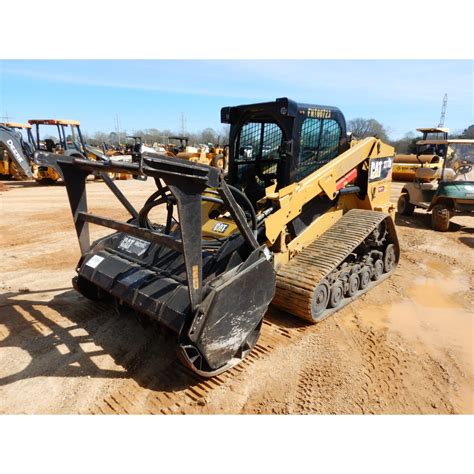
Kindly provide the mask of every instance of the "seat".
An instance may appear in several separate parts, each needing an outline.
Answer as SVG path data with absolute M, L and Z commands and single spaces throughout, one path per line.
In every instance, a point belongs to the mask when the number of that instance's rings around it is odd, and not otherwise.
M 436 190 L 438 187 L 438 182 L 436 181 L 432 181 L 430 182 L 424 183 L 420 183 L 420 189 L 423 190 Z
M 423 167 L 424 166 L 417 168 L 415 172 L 415 177 L 420 180 L 425 181 L 429 181 L 433 180 L 438 179 L 441 177 L 441 169 L 439 168 Z

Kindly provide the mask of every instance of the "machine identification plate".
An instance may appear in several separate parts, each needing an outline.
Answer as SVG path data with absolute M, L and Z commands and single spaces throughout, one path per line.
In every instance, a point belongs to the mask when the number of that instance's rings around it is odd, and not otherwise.
M 86 262 L 86 266 L 88 266 L 95 269 L 104 259 L 105 258 L 98 255 L 94 255 Z
M 134 237 L 126 236 L 122 238 L 118 248 L 132 254 L 139 256 L 143 255 L 149 247 L 150 243 L 146 241 Z
M 313 118 L 326 119 L 331 118 L 331 110 L 318 108 L 308 108 L 307 111 L 307 116 L 311 118 Z

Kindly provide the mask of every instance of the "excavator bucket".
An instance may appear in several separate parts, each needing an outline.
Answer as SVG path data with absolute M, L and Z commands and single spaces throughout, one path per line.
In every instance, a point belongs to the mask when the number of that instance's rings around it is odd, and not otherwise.
M 33 178 L 33 174 L 31 168 L 28 158 L 25 153 L 23 140 L 20 133 L 6 126 L 0 125 L 0 147 L 5 150 L 8 157 L 14 164 L 16 173 L 18 178 L 23 179 Z
M 242 360 L 255 344 L 258 338 L 264 314 L 274 295 L 275 289 L 275 272 L 266 247 L 258 243 L 259 228 L 249 215 L 253 212 L 236 189 L 226 183 L 219 169 L 171 157 L 144 154 L 137 163 L 96 162 L 77 158 L 70 160 L 58 160 L 67 190 L 81 251 L 81 256 L 73 283 L 76 289 L 90 299 L 112 298 L 120 305 L 145 314 L 170 329 L 176 335 L 178 354 L 182 362 L 195 372 L 203 376 L 211 376 L 223 372 Z M 146 202 L 141 210 L 137 211 L 112 180 L 104 180 L 111 191 L 132 217 L 125 222 L 88 213 L 86 191 L 86 178 L 90 173 L 105 175 L 106 172 L 127 172 L 142 178 L 154 179 L 157 189 Z M 239 229 L 227 239 L 211 239 L 202 235 L 202 202 L 207 200 L 213 203 L 218 202 L 232 217 Z M 167 206 L 167 225 L 158 225 L 150 221 L 148 214 L 157 205 Z M 114 229 L 113 233 L 91 244 L 89 234 L 90 223 Z

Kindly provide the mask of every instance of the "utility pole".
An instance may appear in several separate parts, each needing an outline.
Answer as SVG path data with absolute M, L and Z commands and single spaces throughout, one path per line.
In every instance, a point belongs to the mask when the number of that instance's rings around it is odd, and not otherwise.
M 440 118 L 438 126 L 438 128 L 440 128 L 444 127 L 445 117 L 447 105 L 448 97 L 447 93 L 444 94 L 443 100 Z
M 0 117 L 1 121 L 3 121 L 7 123 L 10 122 L 13 117 L 9 116 L 8 112 L 6 112 L 6 115 Z
M 119 146 L 121 141 L 120 138 L 120 130 L 119 117 L 117 113 L 116 115 L 116 131 L 118 140 L 118 144 Z
M 181 135 L 184 136 L 186 135 L 186 117 L 184 113 L 181 113 Z

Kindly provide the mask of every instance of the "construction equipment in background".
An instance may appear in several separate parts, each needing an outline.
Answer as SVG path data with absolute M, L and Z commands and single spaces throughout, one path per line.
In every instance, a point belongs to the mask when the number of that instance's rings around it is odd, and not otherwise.
M 389 202 L 394 149 L 375 137 L 366 138 L 352 145 L 347 136 L 345 118 L 338 108 L 303 104 L 284 98 L 271 102 L 222 108 L 221 121 L 230 125 L 229 173 L 225 175 L 220 169 L 173 157 L 141 154 L 136 164 L 93 162 L 82 159 L 60 160 L 81 251 L 73 286 L 91 300 L 113 300 L 119 309 L 145 314 L 168 328 L 175 337 L 181 361 L 195 373 L 207 377 L 218 374 L 238 364 L 254 347 L 259 337 L 264 315 L 270 303 L 309 322 L 321 321 L 391 275 L 399 260 L 399 246 L 392 216 L 394 211 Z M 88 213 L 85 181 L 91 172 L 123 171 L 154 180 L 157 188 L 140 210 L 136 209 L 112 181 L 105 182 L 131 216 L 126 222 Z M 89 224 L 107 227 L 115 232 L 90 244 Z M 158 206 L 166 206 L 167 218 L 164 224 L 155 224 L 151 213 Z
M 8 178 L 16 180 L 23 180 L 33 178 L 33 173 L 31 163 L 33 156 L 34 149 L 31 142 L 31 126 L 27 124 L 7 122 L 8 123 L 0 123 L 0 176 L 4 178 Z M 22 136 L 22 131 L 26 131 L 26 137 Z
M 422 150 L 435 147 L 439 150 L 444 150 L 443 154 L 445 158 L 442 166 L 435 168 L 423 164 L 416 170 L 414 182 L 406 183 L 399 198 L 398 205 L 398 211 L 401 215 L 411 216 L 416 208 L 424 209 L 431 213 L 432 229 L 439 231 L 448 231 L 450 219 L 455 215 L 474 215 L 474 140 L 462 139 L 444 140 L 422 140 L 417 143 L 417 148 Z
M 167 147 L 167 151 L 165 154 L 168 156 L 173 156 L 193 162 L 204 164 L 222 169 L 222 170 L 227 171 L 228 159 L 227 155 L 228 151 L 227 147 L 223 147 L 219 145 L 208 147 L 210 146 L 201 146 L 201 148 L 189 146 L 189 138 L 186 136 L 175 136 L 173 137 L 169 137 L 169 140 L 175 140 L 179 143 L 170 143 Z
M 448 139 L 449 128 L 430 127 L 426 128 L 419 128 L 416 130 L 422 133 L 422 137 L 421 141 L 425 142 L 425 146 L 417 147 L 417 154 L 396 154 L 392 172 L 392 177 L 394 181 L 414 181 L 416 170 L 422 166 L 435 169 L 443 167 L 443 158 L 446 152 L 446 146 L 443 144 L 435 144 L 439 141 L 444 141 Z
M 52 119 L 33 119 L 28 121 L 32 128 L 33 141 L 35 147 L 34 162 L 33 167 L 35 180 L 40 183 L 53 183 L 62 178 L 62 174 L 61 170 L 57 164 L 57 159 L 59 155 L 64 156 L 79 157 L 83 158 L 87 157 L 87 152 L 80 128 L 80 122 L 74 120 Z
M 63 178 L 61 170 L 57 163 L 58 158 L 62 156 L 81 158 L 85 158 L 96 161 L 106 162 L 111 160 L 116 161 L 122 161 L 124 156 L 109 156 L 103 153 L 100 149 L 91 146 L 85 143 L 80 126 L 80 122 L 75 120 L 53 119 L 42 119 L 40 120 L 29 120 L 29 124 L 33 127 L 32 139 L 35 150 L 33 158 L 33 168 L 35 180 L 40 183 L 54 183 Z M 127 179 L 130 175 L 123 173 L 117 173 L 113 172 L 108 174 L 109 178 L 114 179 Z M 95 178 L 104 178 L 102 176 L 95 175 Z

